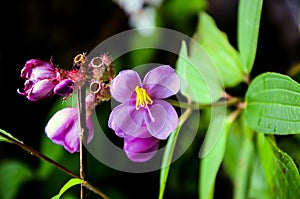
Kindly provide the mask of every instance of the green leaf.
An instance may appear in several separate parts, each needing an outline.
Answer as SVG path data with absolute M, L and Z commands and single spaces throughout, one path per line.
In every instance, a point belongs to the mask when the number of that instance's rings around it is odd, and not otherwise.
M 70 179 L 61 189 L 57 195 L 52 197 L 51 199 L 58 199 L 62 196 L 64 192 L 68 190 L 70 188 L 74 186 L 82 183 L 83 181 L 82 179 L 76 178 L 72 178 L 74 179 Z
M 245 123 L 243 116 L 242 119 L 242 124 L 243 138 L 241 146 L 237 164 L 239 165 L 237 168 L 235 175 L 234 184 L 234 189 L 233 198 L 236 199 L 241 199 L 248 198 L 248 187 L 249 187 L 251 171 L 253 166 L 254 145 L 252 140 L 253 132 Z
M 243 135 L 241 129 L 241 124 L 240 120 L 235 120 L 231 126 L 229 130 L 227 142 L 226 149 L 223 161 L 223 167 L 226 173 L 233 183 L 235 181 L 237 168 L 238 168 L 238 161 L 241 153 L 240 149 L 242 145 L 243 139 Z
M 257 140 L 258 146 L 258 150 L 260 158 L 268 184 L 272 191 L 273 197 L 271 198 L 284 198 L 295 199 L 299 198 L 300 188 L 300 179 L 299 172 L 295 164 L 292 159 L 289 155 L 278 148 L 273 140 L 266 138 L 264 134 L 258 134 Z
M 212 63 L 210 59 L 201 46 L 195 42 L 190 44 L 199 50 L 196 51 L 203 52 L 196 58 L 192 59 L 188 57 L 188 50 L 185 41 L 182 41 L 182 45 L 181 47 L 180 54 L 176 63 L 176 69 L 177 73 L 180 77 L 181 81 L 181 87 L 180 91 L 184 96 L 189 97 L 195 102 L 202 104 L 208 104 L 217 101 L 222 95 L 223 89 L 222 84 L 217 72 L 211 67 Z M 204 63 L 209 63 L 208 65 Z
M 172 161 L 173 153 L 175 148 L 176 142 L 181 126 L 180 124 L 175 131 L 176 132 L 171 133 L 171 134 L 168 139 L 166 147 L 164 152 L 160 174 L 160 184 L 159 195 L 159 199 L 162 199 L 164 194 L 165 189 L 169 171 L 171 162 Z
M 212 60 L 214 64 L 208 67 L 215 67 L 220 74 L 224 83 L 224 87 L 233 87 L 243 81 L 243 75 L 239 53 L 236 50 L 229 42 L 226 34 L 219 30 L 213 18 L 204 12 L 200 12 L 199 17 L 199 21 L 196 33 L 193 35 L 193 39 L 194 39 L 200 43 Z M 191 47 L 191 57 L 197 57 L 198 59 L 202 58 L 200 54 L 204 52 L 197 49 Z M 204 63 L 207 64 L 211 64 L 213 63 Z
M 21 186 L 25 183 L 31 180 L 33 176 L 32 172 L 28 166 L 23 163 L 18 161 L 13 160 L 11 161 L 3 162 L 0 166 L 0 198 L 5 199 L 14 199 L 16 196 Z
M 258 132 L 266 133 L 271 134 L 295 134 L 300 133 L 300 85 L 289 77 L 278 73 L 267 72 L 256 77 L 250 85 L 246 94 L 246 100 L 245 117 L 247 122 L 251 128 Z
M 272 192 L 269 186 L 268 185 L 266 178 L 264 174 L 264 171 L 258 155 L 256 152 L 255 155 L 253 162 L 253 170 L 250 177 L 251 179 L 249 180 L 251 180 L 249 185 L 248 198 L 255 199 L 273 199 L 272 195 L 271 194 Z
M 222 114 L 218 114 L 217 116 L 212 118 L 210 125 L 210 127 L 207 132 L 207 136 L 205 139 L 203 153 L 206 154 L 201 160 L 200 165 L 199 188 L 199 197 L 202 199 L 212 199 L 214 195 L 214 190 L 216 177 L 219 169 L 224 157 L 226 146 L 228 131 L 232 123 L 228 118 L 224 118 Z M 216 132 L 220 130 L 218 125 L 223 124 L 223 128 L 222 128 L 220 133 Z M 213 145 L 210 143 L 216 143 Z M 224 120 L 226 121 L 224 125 Z
M 240 0 L 238 8 L 238 48 L 240 53 L 242 64 L 243 70 L 247 75 L 251 72 L 254 62 L 256 54 L 258 40 L 260 21 L 262 8 L 263 0 Z
M 10 142 L 12 141 L 10 141 L 6 138 L 2 136 L 1 135 L 2 134 L 3 134 L 17 141 L 18 141 L 18 139 L 14 137 L 9 133 L 1 129 L 0 128 L 0 133 L 1 133 L 0 136 L 0 141 Z

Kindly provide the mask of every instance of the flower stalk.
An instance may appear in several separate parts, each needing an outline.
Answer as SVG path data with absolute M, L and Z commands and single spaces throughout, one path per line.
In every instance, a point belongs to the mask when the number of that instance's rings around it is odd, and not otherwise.
M 83 143 L 85 139 L 86 137 L 87 139 L 86 132 L 88 132 L 88 131 L 86 123 L 86 109 L 85 100 L 86 94 L 83 85 L 78 91 L 78 112 L 79 118 L 78 123 L 79 121 L 79 127 L 80 151 L 79 150 L 80 156 L 80 178 L 84 180 L 86 179 L 87 167 L 87 153 L 86 148 L 85 148 Z M 83 183 L 81 185 L 80 198 L 82 199 L 86 199 L 87 197 L 87 190 Z

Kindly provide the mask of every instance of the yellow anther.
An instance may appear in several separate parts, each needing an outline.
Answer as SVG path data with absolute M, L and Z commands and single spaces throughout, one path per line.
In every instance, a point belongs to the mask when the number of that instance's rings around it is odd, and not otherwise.
M 86 60 L 86 56 L 84 52 L 83 54 L 78 54 L 78 55 L 74 57 L 73 63 L 76 64 L 84 64 Z
M 140 107 L 147 108 L 148 106 L 148 104 L 152 104 L 153 102 L 150 96 L 149 96 L 144 88 L 140 88 L 138 85 L 135 89 L 136 95 L 136 110 L 139 110 Z

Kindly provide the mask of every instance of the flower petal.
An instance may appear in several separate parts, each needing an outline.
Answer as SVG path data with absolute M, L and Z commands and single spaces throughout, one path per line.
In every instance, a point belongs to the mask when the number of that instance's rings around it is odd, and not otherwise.
M 156 153 L 159 146 L 159 140 L 153 137 L 148 133 L 147 128 L 143 127 L 144 128 L 139 129 L 139 133 L 140 137 L 135 137 L 129 136 L 125 137 L 124 141 L 124 145 L 123 148 L 126 153 L 127 157 L 131 160 L 135 162 L 143 162 L 147 161 L 153 157 Z
M 64 147 L 67 151 L 71 153 L 78 152 L 79 150 L 79 146 L 80 142 L 79 137 L 79 129 L 78 116 L 78 112 L 77 108 L 69 107 L 57 111 L 48 122 L 45 128 L 45 132 L 47 136 L 48 137 L 55 143 L 64 146 Z M 89 143 L 93 137 L 94 133 L 94 131 L 92 123 L 91 118 L 87 117 L 86 120 L 87 128 L 89 129 L 87 141 Z
M 137 110 L 139 111 L 136 110 L 134 105 L 132 104 L 127 103 L 125 104 L 121 104 L 113 109 L 110 115 L 108 124 L 110 128 L 112 128 L 118 136 L 123 137 L 127 135 L 135 136 L 136 132 L 143 124 L 143 123 L 145 112 L 143 109 Z M 122 134 L 124 133 L 125 135 Z
M 74 82 L 72 80 L 68 79 L 65 79 L 63 80 L 55 86 L 53 92 L 54 90 L 54 93 L 62 96 L 66 96 L 72 93 L 74 89 L 73 88 L 74 86 Z
M 54 143 L 59 144 L 61 144 L 61 146 L 64 142 L 64 138 L 68 132 L 69 132 L 72 127 L 74 118 L 77 114 L 77 110 L 75 108 L 71 108 L 69 107 L 60 110 L 55 113 L 48 122 L 45 128 L 45 132 L 48 138 L 49 137 Z
M 80 130 L 78 121 L 79 119 L 77 114 L 74 116 L 74 120 L 69 124 L 70 126 L 69 130 L 66 134 L 65 138 L 64 139 L 64 143 L 63 145 L 65 149 L 71 153 L 78 152 L 79 152 L 80 148 L 80 139 L 79 134 Z M 83 143 L 85 144 L 89 143 L 92 139 L 94 135 L 94 131 L 91 119 L 90 117 L 86 117 L 86 123 L 88 130 L 87 143 Z M 77 112 L 77 108 L 76 111 Z
M 153 104 L 149 109 L 148 114 L 145 114 L 145 122 L 150 134 L 155 137 L 159 139 L 165 139 L 165 135 L 160 135 L 160 132 L 162 132 L 165 125 L 167 116 L 167 112 L 165 111 L 164 107 L 158 104 Z
M 48 79 L 55 78 L 57 74 L 53 65 L 52 62 L 49 62 L 38 59 L 30 59 L 32 60 L 28 60 L 25 65 L 21 72 L 21 77 L 27 79 L 34 81 L 41 79 Z
M 65 125 L 69 125 L 69 127 L 68 131 L 65 135 L 63 145 L 66 150 L 71 153 L 78 152 L 80 149 L 80 141 L 79 134 L 80 130 L 78 121 L 78 117 L 76 116 L 72 122 Z
M 139 76 L 136 71 L 130 70 L 123 70 L 113 79 L 110 86 L 110 90 L 112 97 L 116 100 L 120 102 L 126 102 L 130 100 L 133 94 L 135 94 L 135 90 L 136 86 L 140 86 L 141 88 L 142 84 Z
M 171 96 L 176 94 L 179 91 L 180 87 L 180 80 L 178 76 L 175 72 L 175 70 L 168 65 L 164 65 L 153 69 L 147 73 L 145 77 L 143 82 L 143 86 L 147 91 L 147 92 L 151 98 L 156 99 L 163 99 Z
M 31 89 L 28 93 L 27 98 L 32 101 L 42 100 L 43 99 L 50 96 L 52 93 L 53 95 L 53 89 L 57 83 L 56 80 L 53 80 L 45 79 L 37 82 L 37 83 L 33 85 Z
M 150 107 L 150 109 L 151 113 L 155 119 L 155 121 L 159 120 L 159 122 L 151 122 L 148 117 L 145 121 L 150 134 L 159 139 L 167 139 L 168 136 L 177 128 L 178 124 L 178 116 L 174 108 L 167 102 L 163 100 L 155 100 L 153 104 L 156 104 Z

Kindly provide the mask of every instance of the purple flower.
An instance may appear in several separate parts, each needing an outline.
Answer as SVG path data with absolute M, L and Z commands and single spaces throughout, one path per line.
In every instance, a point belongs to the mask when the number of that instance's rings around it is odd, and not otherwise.
M 57 77 L 57 73 L 52 63 L 50 62 L 43 61 L 38 59 L 32 59 L 27 61 L 24 67 L 21 72 L 21 77 L 27 80 L 25 81 L 24 86 L 24 92 L 18 91 L 19 94 L 26 96 L 29 100 L 34 101 L 40 100 L 50 96 L 53 92 L 54 87 L 56 86 L 58 82 Z
M 68 107 L 57 111 L 48 122 L 45 128 L 45 132 L 48 137 L 55 143 L 64 146 L 65 149 L 71 153 L 78 152 L 79 150 L 80 145 L 79 132 L 79 128 L 78 124 L 79 120 L 78 113 L 78 108 Z M 88 142 L 90 142 L 93 137 L 94 131 L 91 119 L 87 115 L 86 121 L 87 127 L 89 130 L 87 141 Z
M 130 70 L 121 71 L 111 82 L 110 91 L 113 98 L 119 102 L 121 102 L 121 104 L 114 108 L 111 113 L 109 119 L 109 127 L 113 129 L 118 136 L 125 138 L 124 149 L 129 156 L 128 157 L 135 161 L 142 161 L 142 159 L 137 158 L 139 153 L 152 152 L 153 148 L 157 148 L 157 140 L 162 140 L 167 139 L 171 132 L 175 130 L 178 124 L 178 116 L 174 108 L 167 102 L 164 99 L 176 94 L 179 90 L 180 86 L 180 81 L 174 69 L 167 65 L 163 65 L 148 72 L 142 82 L 137 72 Z
M 73 92 L 73 81 L 66 79 L 60 79 L 60 74 L 54 66 L 51 61 L 49 62 L 38 59 L 32 59 L 27 61 L 24 67 L 21 72 L 21 77 L 25 79 L 24 87 L 24 91 L 22 92 L 18 89 L 18 93 L 27 97 L 29 100 L 34 101 L 44 99 L 52 95 L 53 93 L 64 96 L 68 95 Z
M 25 79 L 28 79 L 34 82 L 38 80 L 47 79 L 53 79 L 57 77 L 57 74 L 55 68 L 50 60 L 50 62 L 49 62 L 38 59 L 32 59 L 27 61 L 24 67 L 21 71 L 21 77 Z

